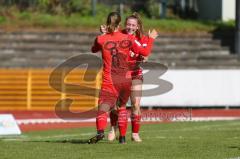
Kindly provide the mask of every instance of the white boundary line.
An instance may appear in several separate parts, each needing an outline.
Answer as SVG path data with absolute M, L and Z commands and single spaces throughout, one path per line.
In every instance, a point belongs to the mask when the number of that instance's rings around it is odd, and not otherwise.
M 47 124 L 62 123 L 60 124 L 67 123 L 91 123 L 95 122 L 95 121 L 94 117 L 93 119 L 79 120 L 67 120 L 59 119 L 55 118 L 57 119 L 20 119 L 16 120 L 18 125 L 36 124 Z M 225 121 L 234 120 L 240 120 L 240 117 L 194 117 L 190 118 L 180 118 L 169 120 L 170 121 L 176 122 L 195 121 L 216 121 L 227 120 Z M 145 122 L 158 122 L 163 121 L 159 118 L 142 118 L 142 121 Z M 130 119 L 127 120 L 130 121 Z M 109 122 L 109 119 L 108 120 Z

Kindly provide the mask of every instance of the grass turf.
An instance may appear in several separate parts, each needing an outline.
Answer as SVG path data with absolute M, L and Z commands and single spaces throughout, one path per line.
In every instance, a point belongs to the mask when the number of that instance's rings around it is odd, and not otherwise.
M 47 158 L 56 159 L 54 158 L 63 159 L 69 158 L 73 159 L 88 158 L 86 159 L 99 158 L 109 159 L 112 158 L 132 158 L 143 159 L 147 158 L 178 159 L 218 159 L 235 158 L 240 157 L 240 121 L 218 121 L 216 122 L 194 122 L 164 123 L 143 125 L 141 131 L 142 143 L 134 143 L 130 141 L 130 131 L 127 135 L 127 145 L 119 145 L 117 141 L 110 143 L 106 140 L 105 140 L 93 145 L 89 145 L 84 143 L 88 138 L 95 134 L 95 128 L 87 128 L 71 129 L 24 133 L 20 136 L 16 137 L 0 137 L 0 159 L 12 159 L 16 158 L 21 159 L 42 159 Z
M 3 16 L 0 11 L 0 29 L 3 29 L 5 31 L 20 31 L 24 30 L 26 31 L 33 30 L 66 31 L 79 31 L 98 32 L 100 25 L 105 23 L 108 12 L 103 13 L 99 14 L 95 17 L 89 16 L 85 16 L 76 13 L 69 16 L 63 15 L 55 15 L 46 13 L 38 12 L 34 12 L 28 11 L 20 12 L 14 8 L 8 8 L 7 11 L 10 15 Z M 189 33 L 206 32 L 210 32 L 221 31 L 219 32 L 228 31 L 234 31 L 235 21 L 231 20 L 227 22 L 219 21 L 210 21 L 192 20 L 180 19 L 176 18 L 158 19 L 151 19 L 144 17 L 142 19 L 146 33 L 148 29 L 154 28 L 163 33 Z M 122 27 L 124 27 L 124 20 L 127 15 L 126 13 L 122 18 Z

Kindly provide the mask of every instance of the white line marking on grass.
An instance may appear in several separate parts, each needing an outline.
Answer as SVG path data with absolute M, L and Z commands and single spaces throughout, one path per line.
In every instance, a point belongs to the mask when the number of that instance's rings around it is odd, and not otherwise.
M 96 133 L 82 133 L 80 134 L 69 134 L 65 135 L 67 134 L 59 135 L 45 136 L 44 137 L 40 136 L 38 136 L 36 137 L 43 138 L 56 138 L 69 137 L 83 136 L 87 136 L 95 134 Z M 35 136 L 34 138 L 36 138 Z
M 160 139 L 167 139 L 167 137 L 163 136 L 150 137 L 148 136 L 143 138 L 146 139 L 150 139 L 154 138 L 155 140 L 155 138 Z
M 201 137 L 194 137 L 190 136 L 186 137 L 181 136 L 173 137 L 159 136 L 155 136 L 151 137 L 147 136 L 149 137 L 144 137 L 144 139 L 201 139 Z
M 168 132 L 172 131 L 170 132 L 175 131 L 192 131 L 204 129 L 212 129 L 214 127 L 220 127 L 220 128 L 224 126 L 235 126 L 240 125 L 240 122 L 236 122 L 232 123 L 227 123 L 217 124 L 207 125 L 197 126 L 186 128 L 182 127 L 184 128 L 177 128 L 166 130 L 158 130 L 150 131 L 152 130 L 144 131 L 144 130 L 139 133 L 146 132 Z M 240 128 L 236 128 L 236 130 L 238 129 Z
M 43 136 L 36 136 L 30 137 L 32 136 L 26 136 L 26 138 L 20 138 L 16 139 L 18 138 L 14 139 L 12 137 L 12 139 L 10 138 L 2 139 L 2 141 L 29 141 L 40 140 L 38 141 L 49 139 L 65 139 L 71 137 L 86 136 L 90 136 L 96 134 L 94 133 L 80 133 L 82 134 L 78 133 L 80 134 L 69 134 L 59 135 Z

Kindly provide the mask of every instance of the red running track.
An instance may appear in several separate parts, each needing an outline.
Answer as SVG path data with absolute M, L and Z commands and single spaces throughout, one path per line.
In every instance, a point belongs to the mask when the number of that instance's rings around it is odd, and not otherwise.
M 151 110 L 143 109 L 142 112 L 142 116 L 143 120 L 145 118 L 160 117 L 162 122 L 163 121 L 169 121 L 169 118 L 180 117 L 187 118 L 192 117 L 190 118 L 194 118 L 201 117 L 199 118 L 210 117 L 235 117 L 240 119 L 240 109 L 155 109 Z M 49 122 L 45 123 L 21 123 L 19 124 L 20 128 L 23 132 L 34 131 L 44 130 L 55 129 L 74 128 L 87 127 L 94 127 L 95 125 L 94 118 L 92 118 L 90 122 L 83 122 L 85 121 L 78 122 L 62 122 L 58 123 L 58 122 L 53 123 Z M 59 119 L 53 111 L 9 111 L 5 110 L 7 111 L 0 111 L 0 114 L 13 114 L 13 115 L 17 121 L 29 120 L 29 121 L 37 119 L 43 119 L 52 120 Z M 130 115 L 130 110 L 129 112 L 129 117 Z

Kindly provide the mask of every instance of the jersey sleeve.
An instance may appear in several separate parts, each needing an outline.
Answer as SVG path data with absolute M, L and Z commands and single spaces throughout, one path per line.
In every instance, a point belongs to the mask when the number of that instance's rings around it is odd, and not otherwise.
M 91 49 L 92 53 L 95 53 L 101 50 L 101 46 L 98 41 L 98 36 L 95 40 L 93 45 Z
M 149 38 L 148 36 L 142 36 L 142 38 L 140 40 L 143 47 L 146 47 L 148 42 Z
M 133 44 L 131 49 L 134 53 L 139 54 L 143 56 L 148 56 L 151 52 L 154 40 L 153 38 L 149 38 L 147 42 L 146 40 L 146 45 L 145 47 L 140 44 L 140 42 L 135 39 L 132 39 L 132 42 Z

